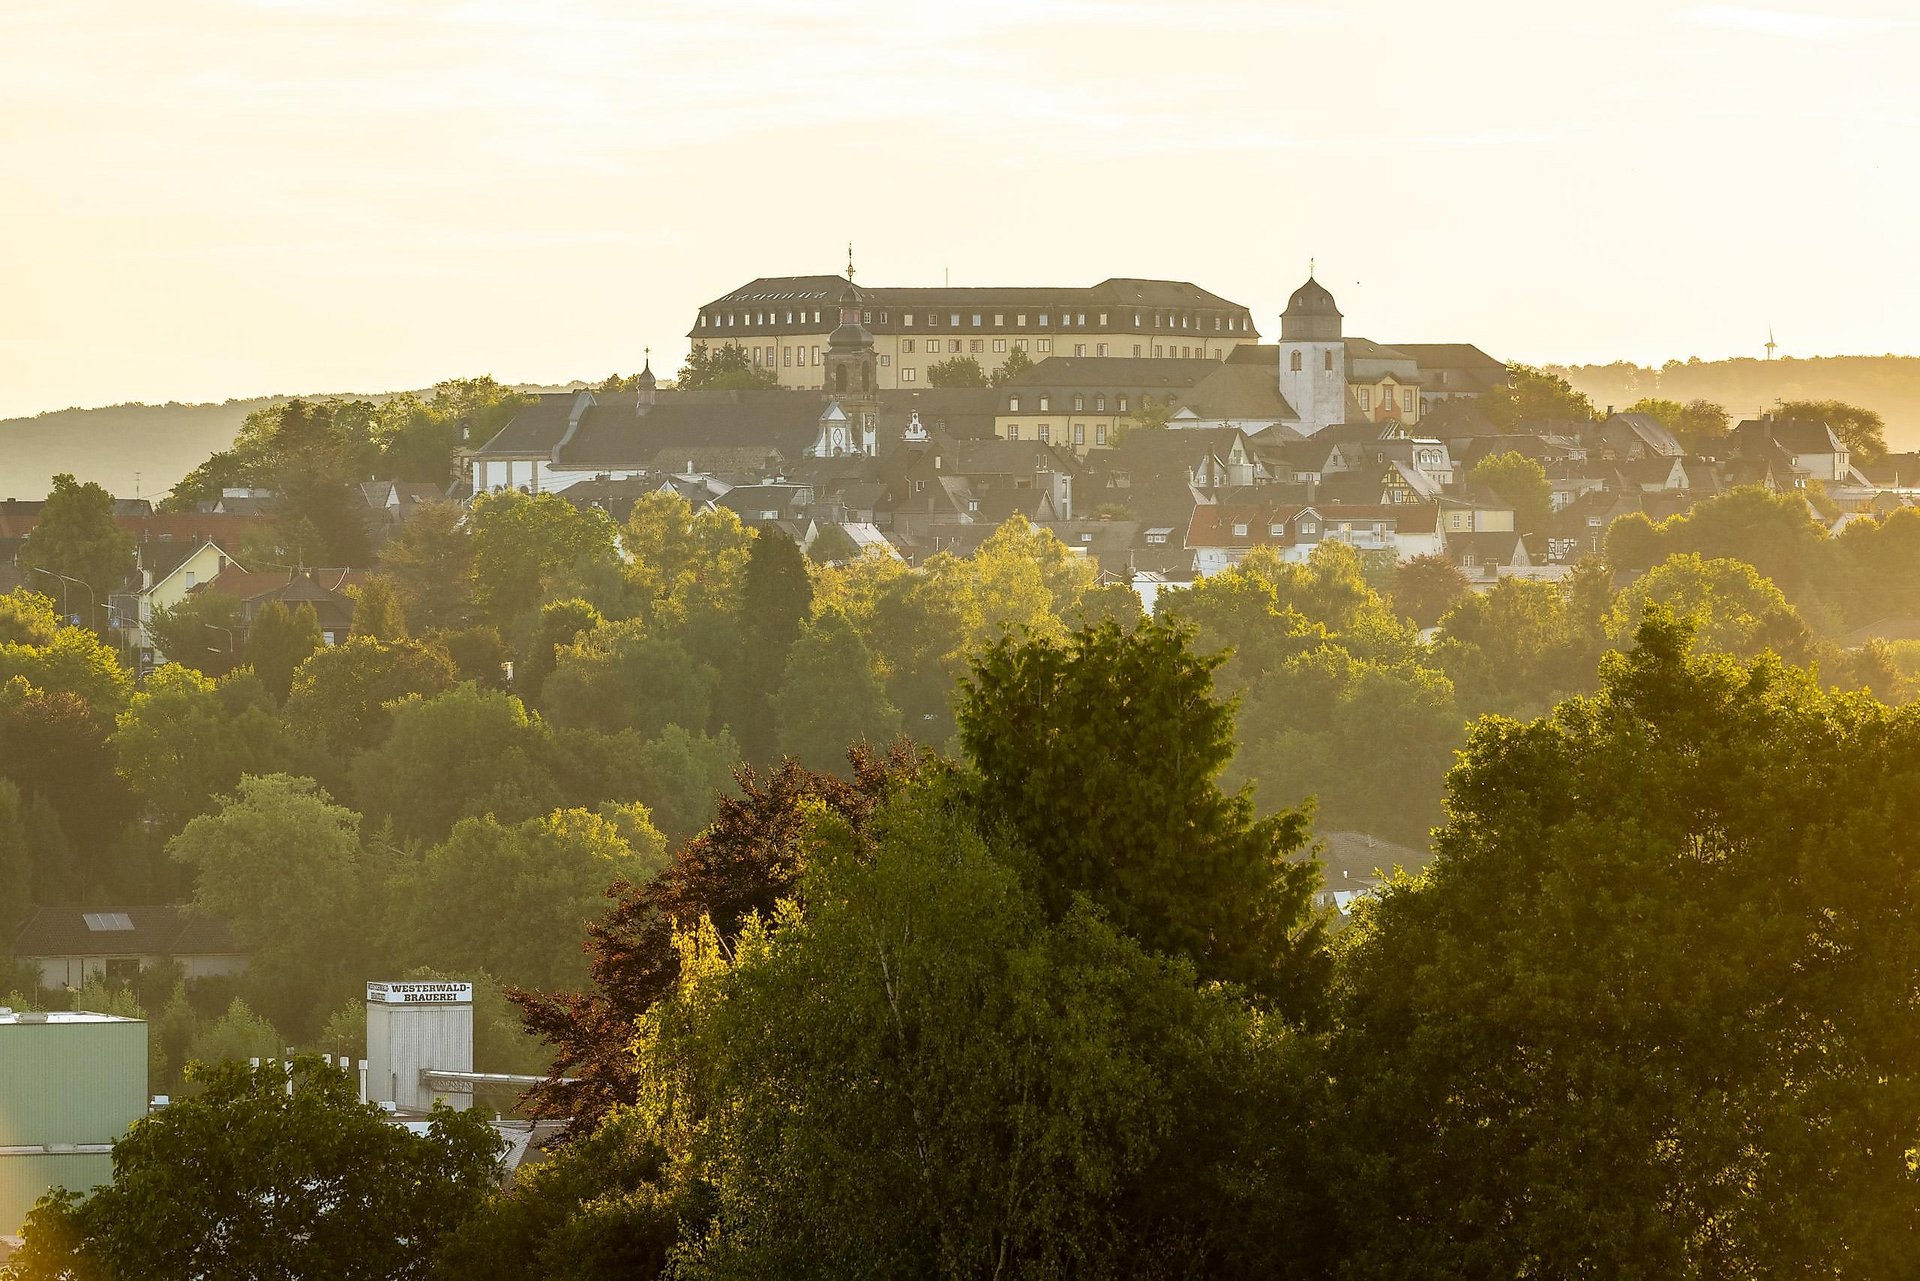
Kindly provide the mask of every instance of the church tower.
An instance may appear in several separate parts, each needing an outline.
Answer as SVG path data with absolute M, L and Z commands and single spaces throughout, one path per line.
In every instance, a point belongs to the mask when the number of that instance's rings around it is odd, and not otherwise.
M 879 404 L 877 370 L 878 361 L 872 333 L 864 326 L 862 315 L 867 297 L 849 281 L 839 297 L 840 321 L 830 334 L 824 360 L 824 389 L 829 399 L 845 414 L 857 450 L 871 455 L 877 452 L 877 428 Z
M 1281 318 L 1278 378 L 1278 389 L 1297 414 L 1296 429 L 1308 435 L 1345 421 L 1347 368 L 1341 315 L 1330 292 L 1310 274 L 1309 279 L 1293 293 Z

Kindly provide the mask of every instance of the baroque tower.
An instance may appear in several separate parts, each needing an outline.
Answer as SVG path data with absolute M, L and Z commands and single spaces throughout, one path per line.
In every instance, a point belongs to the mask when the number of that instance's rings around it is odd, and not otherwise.
M 1310 273 L 1309 279 L 1293 293 L 1281 318 L 1278 377 L 1279 390 L 1297 414 L 1297 429 L 1307 436 L 1345 421 L 1347 372 L 1341 315 L 1331 294 Z

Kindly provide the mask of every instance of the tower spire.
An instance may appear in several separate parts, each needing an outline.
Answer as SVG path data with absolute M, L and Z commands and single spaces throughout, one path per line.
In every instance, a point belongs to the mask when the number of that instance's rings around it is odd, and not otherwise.
M 853 245 L 851 241 L 848 242 L 848 260 L 846 272 L 849 282 L 853 282 L 855 275 L 855 271 Z

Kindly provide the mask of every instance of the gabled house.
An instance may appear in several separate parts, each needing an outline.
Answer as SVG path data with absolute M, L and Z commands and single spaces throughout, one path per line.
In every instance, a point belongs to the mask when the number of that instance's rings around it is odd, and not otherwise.
M 11 947 L 15 959 L 38 966 L 43 989 L 79 989 L 90 979 L 131 982 L 142 970 L 168 961 L 180 965 L 187 980 L 243 973 L 248 959 L 221 919 L 179 906 L 133 906 L 129 907 L 70 908 L 40 907 L 18 928 Z

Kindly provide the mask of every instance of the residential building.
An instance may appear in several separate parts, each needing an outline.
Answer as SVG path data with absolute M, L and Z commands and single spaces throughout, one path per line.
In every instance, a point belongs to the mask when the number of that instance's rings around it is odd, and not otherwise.
M 238 974 L 246 968 L 247 959 L 222 919 L 176 905 L 84 908 L 39 907 L 17 930 L 12 946 L 14 958 L 40 968 L 40 986 L 49 990 L 80 989 L 90 980 L 132 981 L 141 970 L 169 961 L 180 965 L 187 979 Z

